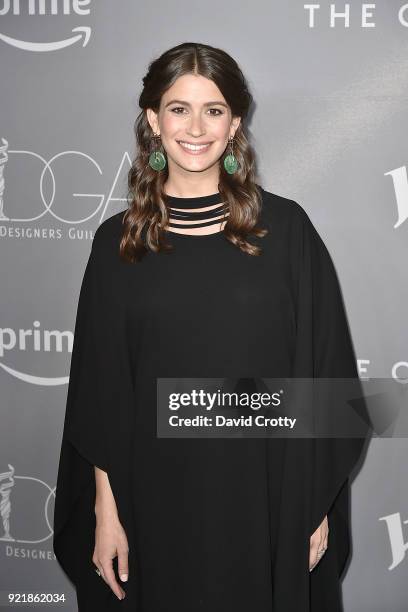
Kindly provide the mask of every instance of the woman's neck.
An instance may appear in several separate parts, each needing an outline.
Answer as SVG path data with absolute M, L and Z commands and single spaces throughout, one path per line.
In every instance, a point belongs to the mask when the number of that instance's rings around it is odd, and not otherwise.
M 218 192 L 218 181 L 211 180 L 203 180 L 192 183 L 184 181 L 168 181 L 164 186 L 165 193 L 171 196 L 182 198 L 192 198 L 206 196 Z

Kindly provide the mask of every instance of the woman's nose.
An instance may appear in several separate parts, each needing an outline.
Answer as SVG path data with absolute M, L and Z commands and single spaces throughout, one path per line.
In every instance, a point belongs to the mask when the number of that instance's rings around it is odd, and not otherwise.
M 198 137 L 202 135 L 203 131 L 202 118 L 200 114 L 196 115 L 192 115 L 190 124 L 188 132 L 192 135 Z

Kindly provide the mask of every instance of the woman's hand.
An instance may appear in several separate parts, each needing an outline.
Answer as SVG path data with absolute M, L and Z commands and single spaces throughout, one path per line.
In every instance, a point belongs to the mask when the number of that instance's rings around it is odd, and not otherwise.
M 115 576 L 112 561 L 118 555 L 118 572 L 122 581 L 127 581 L 128 577 L 128 543 L 126 534 L 117 516 L 112 513 L 103 515 L 97 515 L 97 520 L 95 532 L 95 546 L 92 561 L 99 570 L 101 574 L 101 576 L 120 600 L 124 598 L 126 594 L 117 581 Z
M 322 557 L 328 545 L 328 535 L 329 531 L 327 514 L 321 524 L 312 535 L 310 539 L 309 571 L 312 571 L 318 563 Z

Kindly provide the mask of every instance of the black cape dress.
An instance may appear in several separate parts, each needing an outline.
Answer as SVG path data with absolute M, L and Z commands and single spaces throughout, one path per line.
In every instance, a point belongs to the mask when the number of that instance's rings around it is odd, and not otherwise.
M 156 377 L 358 377 L 354 352 L 338 281 L 329 252 L 304 209 L 298 203 L 262 189 L 261 225 L 270 229 L 266 238 L 248 237 L 263 248 L 262 256 L 248 256 L 224 238 L 223 232 L 197 236 L 167 232 L 174 253 L 148 253 L 140 263 L 132 264 L 120 260 L 119 248 L 124 210 L 103 222 L 96 231 L 80 290 L 56 492 L 53 546 L 58 561 L 75 586 L 79 611 L 131 610 L 137 612 L 337 612 L 342 609 L 340 579 L 349 554 L 349 477 L 363 450 L 363 438 L 316 439 L 260 438 L 161 438 L 156 435 Z M 127 594 L 121 602 L 96 572 L 92 559 L 95 534 L 95 489 L 94 464 L 107 472 L 129 545 L 129 582 L 120 584 Z M 317 567 L 309 573 L 310 536 L 328 514 L 330 545 Z M 205 195 L 207 205 L 220 201 Z

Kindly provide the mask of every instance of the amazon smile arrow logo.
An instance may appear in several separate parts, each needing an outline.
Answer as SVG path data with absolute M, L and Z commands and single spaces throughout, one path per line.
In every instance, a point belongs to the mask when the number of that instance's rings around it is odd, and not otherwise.
M 31 375 L 27 373 L 16 370 L 0 362 L 0 367 L 13 376 L 18 379 L 30 384 L 41 386 L 58 386 L 68 384 L 69 380 L 69 376 L 59 377 L 43 377 L 39 376 Z
M 52 42 L 34 42 L 19 40 L 0 33 L 0 40 L 3 40 L 5 43 L 23 50 L 34 52 L 47 52 L 54 51 L 68 47 L 83 39 L 82 47 L 86 47 L 89 41 L 91 33 L 91 28 L 87 26 L 79 26 L 72 29 L 72 32 L 78 32 L 78 34 L 64 40 Z

